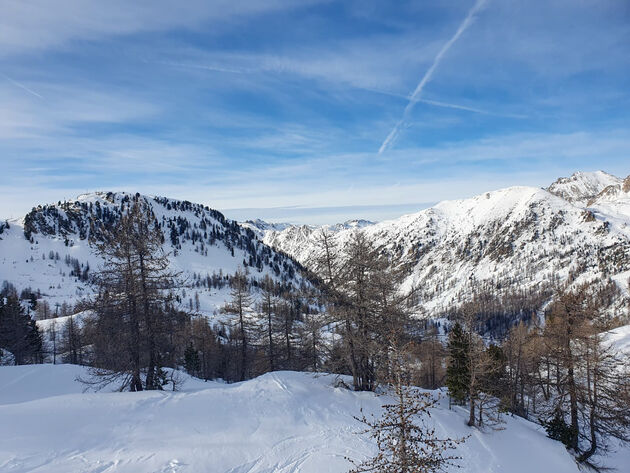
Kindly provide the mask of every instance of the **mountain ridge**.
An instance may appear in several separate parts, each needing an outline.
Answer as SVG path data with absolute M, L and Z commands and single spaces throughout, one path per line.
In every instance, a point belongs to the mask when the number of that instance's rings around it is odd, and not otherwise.
M 571 192 L 567 201 L 566 190 L 553 185 L 546 189 L 533 187 L 516 186 L 483 193 L 472 198 L 441 202 L 430 208 L 394 219 L 373 224 L 360 230 L 398 265 L 407 271 L 405 289 L 419 288 L 419 304 L 427 315 L 435 317 L 443 316 L 469 299 L 474 291 L 491 292 L 496 300 L 492 305 L 506 305 L 506 299 L 521 298 L 521 305 L 529 314 L 511 314 L 515 317 L 529 317 L 543 309 L 558 285 L 564 283 L 571 285 L 591 281 L 603 293 L 614 293 L 615 302 L 608 305 L 609 316 L 627 316 L 626 304 L 630 274 L 630 208 L 622 191 L 624 180 L 600 171 L 595 173 L 578 173 L 558 181 L 570 183 Z M 287 227 L 283 231 L 267 231 L 262 239 L 269 245 L 291 255 L 307 267 L 317 259 L 317 228 Z M 341 247 L 347 245 L 355 230 L 343 230 L 332 234 L 333 241 Z M 601 197 L 590 208 L 585 201 L 596 191 L 599 196 L 610 194 L 611 189 L 617 193 L 607 202 Z

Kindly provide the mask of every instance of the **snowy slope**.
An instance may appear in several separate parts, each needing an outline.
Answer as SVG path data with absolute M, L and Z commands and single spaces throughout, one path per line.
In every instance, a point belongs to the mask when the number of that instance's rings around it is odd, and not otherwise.
M 612 330 L 606 333 L 605 338 L 606 341 L 614 345 L 614 349 L 630 357 L 630 325 L 625 325 Z
M 78 262 L 79 274 L 89 267 L 92 272 L 102 266 L 102 261 L 93 249 L 100 240 L 103 226 L 110 225 L 117 220 L 133 195 L 125 193 L 94 193 L 80 196 L 75 201 L 39 206 L 22 219 L 9 222 L 9 228 L 3 227 L 0 233 L 0 283 L 6 279 L 19 289 L 30 288 L 41 293 L 53 306 L 66 302 L 71 303 L 89 294 L 92 290 L 86 280 L 78 275 L 75 266 Z M 164 249 L 170 256 L 172 272 L 179 273 L 189 287 L 185 295 L 181 293 L 183 303 L 188 303 L 194 292 L 199 292 L 201 312 L 212 314 L 228 297 L 228 287 L 217 288 L 200 286 L 198 282 L 209 277 L 222 278 L 233 273 L 240 267 L 248 271 L 250 278 L 259 279 L 268 274 L 277 281 L 298 286 L 304 281 L 300 273 L 300 265 L 285 255 L 279 254 L 257 239 L 253 232 L 224 217 L 220 213 L 199 204 L 157 197 L 139 196 L 150 205 L 165 238 Z
M 518 292 L 521 298 L 550 293 L 555 281 L 594 282 L 603 288 L 612 280 L 621 293 L 609 310 L 611 316 L 626 312 L 625 302 L 630 274 L 630 202 L 622 180 L 600 172 L 596 173 L 579 173 L 569 178 L 569 184 L 558 181 L 548 190 L 529 187 L 513 187 L 485 193 L 469 199 L 443 202 L 423 211 L 359 229 L 391 256 L 392 264 L 403 267 L 408 275 L 405 286 L 419 288 L 421 308 L 430 315 L 438 315 L 471 296 L 471 287 L 483 287 L 504 300 Z M 293 226 L 280 231 L 265 231 L 264 242 L 290 255 L 308 267 L 319 253 L 317 238 L 319 228 Z M 340 247 L 348 245 L 355 228 L 334 232 L 334 239 Z M 577 202 L 591 198 L 594 192 L 599 192 L 589 208 Z M 530 311 L 539 309 L 543 301 L 535 301 L 525 308 Z M 555 194 L 570 194 L 572 202 Z
M 331 386 L 335 377 L 291 372 L 271 373 L 243 383 L 232 384 L 191 382 L 183 392 L 102 393 L 79 393 L 81 388 L 69 379 L 73 373 L 81 374 L 81 368 L 55 365 L 40 365 L 27 367 L 0 367 L 0 467 L 0 471 L 15 473 L 68 473 L 218 472 L 317 472 L 347 472 L 351 465 L 344 457 L 361 460 L 374 453 L 375 447 L 366 437 L 357 435 L 362 426 L 353 418 L 363 408 L 366 414 L 378 413 L 383 399 L 368 393 L 357 393 Z M 536 425 L 522 419 L 506 417 L 505 430 L 482 432 L 465 426 L 466 411 L 462 408 L 449 412 L 446 401 L 432 413 L 437 434 L 454 437 L 472 435 L 458 450 L 463 468 L 448 470 L 475 473 L 497 472 L 529 473 L 533 471 L 561 473 L 578 472 L 576 465 L 560 443 L 547 438 Z M 18 395 L 30 401 L 15 404 Z M 36 378 L 48 381 L 37 385 Z

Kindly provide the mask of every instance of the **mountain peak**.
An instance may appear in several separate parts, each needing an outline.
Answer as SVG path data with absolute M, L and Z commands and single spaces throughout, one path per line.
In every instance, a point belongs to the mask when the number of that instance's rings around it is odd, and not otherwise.
M 569 177 L 562 177 L 558 179 L 547 188 L 547 191 L 572 203 L 580 203 L 584 204 L 593 199 L 609 186 L 621 184 L 622 179 L 600 170 L 599 171 L 589 172 L 578 171 L 574 173 Z

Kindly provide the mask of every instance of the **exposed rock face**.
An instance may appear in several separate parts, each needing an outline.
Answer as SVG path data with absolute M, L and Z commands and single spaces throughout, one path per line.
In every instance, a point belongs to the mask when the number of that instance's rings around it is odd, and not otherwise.
M 577 172 L 569 177 L 563 177 L 558 179 L 547 188 L 549 192 L 560 197 L 569 202 L 574 203 L 586 203 L 594 198 L 609 186 L 620 185 L 621 179 L 602 171 L 595 172 Z
M 415 214 L 357 229 L 347 229 L 334 232 L 334 240 L 340 248 L 347 245 L 355 231 L 361 231 L 391 256 L 392 263 L 407 272 L 406 288 L 417 287 L 419 309 L 432 316 L 442 315 L 472 297 L 473 292 L 491 293 L 497 304 L 510 305 L 506 301 L 520 299 L 515 305 L 524 310 L 537 310 L 550 298 L 556 283 L 594 281 L 594 287 L 607 287 L 616 294 L 615 308 L 623 304 L 623 296 L 617 293 L 620 287 L 625 289 L 630 275 L 630 209 L 613 191 L 608 200 L 598 200 L 593 207 L 587 207 L 582 200 L 600 188 L 599 194 L 620 189 L 622 180 L 604 173 L 603 180 L 617 183 L 602 188 L 604 182 L 585 189 L 581 179 L 571 179 L 569 189 L 571 202 L 541 188 L 515 187 L 486 193 L 470 199 L 444 202 Z M 283 230 L 264 232 L 264 242 L 291 255 L 307 267 L 316 260 L 320 250 L 317 243 L 318 228 L 293 226 Z M 568 183 L 556 181 L 558 185 Z

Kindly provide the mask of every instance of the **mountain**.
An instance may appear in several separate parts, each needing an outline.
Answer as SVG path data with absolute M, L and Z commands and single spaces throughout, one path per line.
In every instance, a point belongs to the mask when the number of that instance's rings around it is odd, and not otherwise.
M 241 267 L 248 271 L 250 279 L 257 280 L 268 274 L 276 281 L 296 287 L 309 282 L 302 276 L 301 266 L 291 258 L 274 250 L 259 240 L 254 232 L 225 217 L 219 212 L 199 204 L 160 197 L 153 197 L 136 194 L 106 192 L 81 195 L 76 200 L 38 206 L 21 219 L 4 223 L 0 227 L 0 283 L 5 279 L 20 290 L 28 289 L 54 304 L 72 303 L 92 292 L 87 279 L 103 263 L 95 251 L 95 245 L 103 240 L 103 234 L 115 224 L 134 198 L 144 200 L 151 209 L 164 237 L 164 251 L 170 254 L 171 270 L 179 272 L 187 287 L 180 294 L 183 303 L 192 303 L 193 297 L 200 299 L 200 311 L 211 315 L 228 297 L 227 277 Z
M 333 233 L 333 241 L 340 247 L 347 246 L 355 231 L 364 232 L 367 237 L 390 256 L 392 263 L 406 271 L 405 289 L 416 288 L 420 314 L 436 317 L 443 316 L 464 302 L 474 299 L 483 304 L 488 329 L 508 324 L 516 318 L 528 318 L 539 312 L 549 300 L 558 283 L 593 282 L 594 296 L 602 300 L 610 316 L 627 315 L 628 281 L 630 277 L 630 178 L 623 180 L 600 171 L 593 173 L 577 173 L 568 178 L 559 179 L 546 190 L 532 187 L 513 187 L 485 193 L 469 199 L 443 202 L 414 214 L 360 228 L 342 229 Z M 317 241 L 318 227 L 295 226 L 264 232 L 263 242 L 292 256 L 307 267 L 315 261 L 320 250 Z
M 245 267 L 253 280 L 269 273 L 276 280 L 295 287 L 309 283 L 301 269 L 311 269 L 320 251 L 316 237 L 323 228 L 333 235 L 333 240 L 341 249 L 349 244 L 355 232 L 363 232 L 406 274 L 403 289 L 415 289 L 418 317 L 444 317 L 465 303 L 473 300 L 485 315 L 485 329 L 499 333 L 516 320 L 539 316 L 559 284 L 591 282 L 594 297 L 599 299 L 610 317 L 627 316 L 630 272 L 630 177 L 622 179 L 600 171 L 591 173 L 580 172 L 558 180 L 546 189 L 530 187 L 512 187 L 485 193 L 469 199 L 442 202 L 430 208 L 379 224 L 358 219 L 322 227 L 305 225 L 271 224 L 258 219 L 240 224 L 203 205 L 160 197 L 138 196 L 150 205 L 165 236 L 164 249 L 171 253 L 172 269 L 182 272 L 189 285 L 180 295 L 184 303 L 199 298 L 201 311 L 213 315 L 229 296 L 226 275 L 234 273 L 239 266 Z M 101 232 L 117 220 L 135 194 L 111 193 L 86 194 L 73 201 L 36 207 L 21 220 L 0 224 L 0 280 L 8 280 L 20 289 L 29 288 L 54 303 L 73 302 L 90 293 L 88 275 L 101 263 L 93 248 L 102 237 Z
M 569 177 L 562 177 L 558 179 L 547 188 L 549 192 L 562 198 L 570 202 L 580 204 L 586 204 L 608 187 L 619 185 L 622 181 L 622 179 L 602 171 L 597 171 L 593 172 L 577 172 Z

